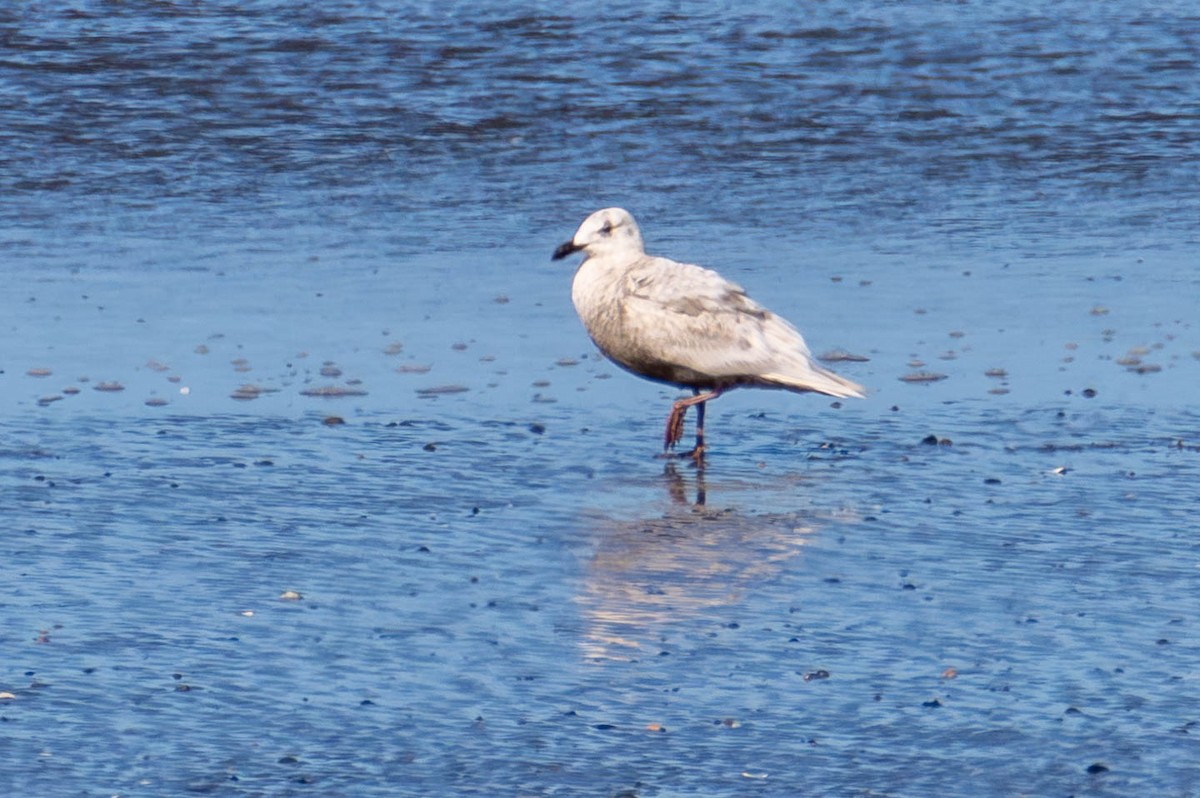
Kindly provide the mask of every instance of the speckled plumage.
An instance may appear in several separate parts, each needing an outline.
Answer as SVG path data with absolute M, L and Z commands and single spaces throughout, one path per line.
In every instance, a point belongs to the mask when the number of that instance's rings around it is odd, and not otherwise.
M 580 250 L 587 255 L 574 276 L 571 300 L 593 341 L 610 360 L 639 376 L 700 391 L 722 392 L 738 385 L 821 393 L 837 397 L 863 397 L 862 387 L 818 365 L 796 327 L 752 300 L 741 287 L 707 268 L 647 255 L 635 219 L 624 209 L 610 208 L 595 212 L 584 221 L 572 239 L 555 250 L 555 259 Z M 672 445 L 672 422 L 668 423 L 667 444 Z M 681 434 L 682 417 L 672 419 Z M 702 432 L 697 447 L 703 450 Z

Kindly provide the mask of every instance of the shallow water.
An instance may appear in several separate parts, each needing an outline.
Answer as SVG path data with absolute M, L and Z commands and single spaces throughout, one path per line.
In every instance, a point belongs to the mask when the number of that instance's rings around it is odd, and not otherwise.
M 0 487 L 10 518 L 1 540 L 0 788 L 12 795 L 1194 795 L 1200 788 L 1196 489 L 1200 466 L 1196 136 L 1196 18 L 1185 4 L 824 5 L 787 15 L 766 4 L 690 17 L 663 3 L 596 10 L 564 4 L 408 14 L 349 0 L 308 11 L 269 1 L 190 5 L 81 3 L 0 12 L 1 188 L 11 201 L 1 204 Z M 651 250 L 717 267 L 804 330 L 814 350 L 867 357 L 831 365 L 872 389 L 866 402 L 736 390 L 709 408 L 711 459 L 704 471 L 655 458 L 672 390 L 636 380 L 598 358 L 569 307 L 570 269 L 548 257 L 591 209 L 619 202 L 638 215 Z

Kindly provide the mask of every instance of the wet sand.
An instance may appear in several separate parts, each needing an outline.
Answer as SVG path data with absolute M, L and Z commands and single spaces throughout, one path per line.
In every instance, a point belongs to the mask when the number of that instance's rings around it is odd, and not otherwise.
M 1035 792 L 1048 783 L 1079 792 L 1189 786 L 1188 731 L 1196 724 L 1193 495 L 1200 468 L 1199 419 L 1185 397 L 1198 369 L 1196 331 L 1176 310 L 1171 269 L 1071 271 L 1071 261 L 927 267 L 900 280 L 887 256 L 805 280 L 805 314 L 824 335 L 816 347 L 863 354 L 839 366 L 873 391 L 854 404 L 768 392 L 733 392 L 721 401 L 706 470 L 657 459 L 660 403 L 674 394 L 615 370 L 591 349 L 565 299 L 569 274 L 517 252 L 529 273 L 455 284 L 455 300 L 381 298 L 380 286 L 437 265 L 401 262 L 394 274 L 334 280 L 335 268 L 298 277 L 188 273 L 174 279 L 212 302 L 199 310 L 129 274 L 26 274 L 7 306 L 13 328 L 47 330 L 14 350 L 4 374 L 3 479 L 15 522 L 3 551 L 10 660 L 0 709 L 23 785 L 52 791 L 67 766 L 120 789 L 228 794 L 298 788 L 385 795 L 399 781 L 412 793 L 498 789 L 664 795 L 674 789 L 792 795 L 785 776 L 802 767 L 831 794 L 893 783 L 927 795 L 946 791 L 950 773 L 979 774 L 993 794 Z M 1003 296 L 1015 268 L 1046 290 Z M 1136 344 L 1154 372 L 1118 362 Z M 905 382 L 913 370 L 937 368 L 946 380 Z
M 1200 460 L 1196 141 L 1195 10 L 1133 3 L 745 5 L 688 9 L 654 1 L 611 14 L 487 4 L 431 10 L 349 1 L 332 6 L 262 3 L 74 4 L 1 10 L 7 37 L 0 216 L 0 487 L 8 522 L 0 539 L 2 795 L 620 796 L 1192 796 L 1198 794 L 1197 480 Z M 865 402 L 734 390 L 710 408 L 707 469 L 659 460 L 663 408 L 679 395 L 621 372 L 597 356 L 570 306 L 571 271 L 549 255 L 585 214 L 611 204 L 629 208 L 643 224 L 649 250 L 715 268 L 798 327 L 835 370 L 869 389 Z

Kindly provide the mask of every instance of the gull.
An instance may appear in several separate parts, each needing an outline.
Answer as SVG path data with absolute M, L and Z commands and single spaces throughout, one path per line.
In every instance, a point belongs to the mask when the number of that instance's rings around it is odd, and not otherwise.
M 836 397 L 864 397 L 863 387 L 818 365 L 800 333 L 793 325 L 752 300 L 743 288 L 710 269 L 646 254 L 639 226 L 628 211 L 615 207 L 598 210 L 585 219 L 572 238 L 553 252 L 555 261 L 581 251 L 586 255 L 573 278 L 572 301 L 591 339 L 605 356 L 624 369 L 643 378 L 692 390 L 693 396 L 675 401 L 666 422 L 663 453 L 669 455 L 683 435 L 686 410 L 697 407 L 696 447 L 684 455 L 702 464 L 705 451 L 704 412 L 706 403 L 739 386 L 819 393 Z

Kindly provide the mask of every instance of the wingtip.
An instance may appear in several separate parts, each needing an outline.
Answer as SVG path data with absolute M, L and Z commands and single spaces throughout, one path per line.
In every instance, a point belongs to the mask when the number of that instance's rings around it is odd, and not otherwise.
M 763 379 L 770 383 L 790 390 L 814 392 L 838 398 L 866 398 L 866 387 L 825 369 L 819 369 L 799 379 L 779 374 L 763 374 Z

